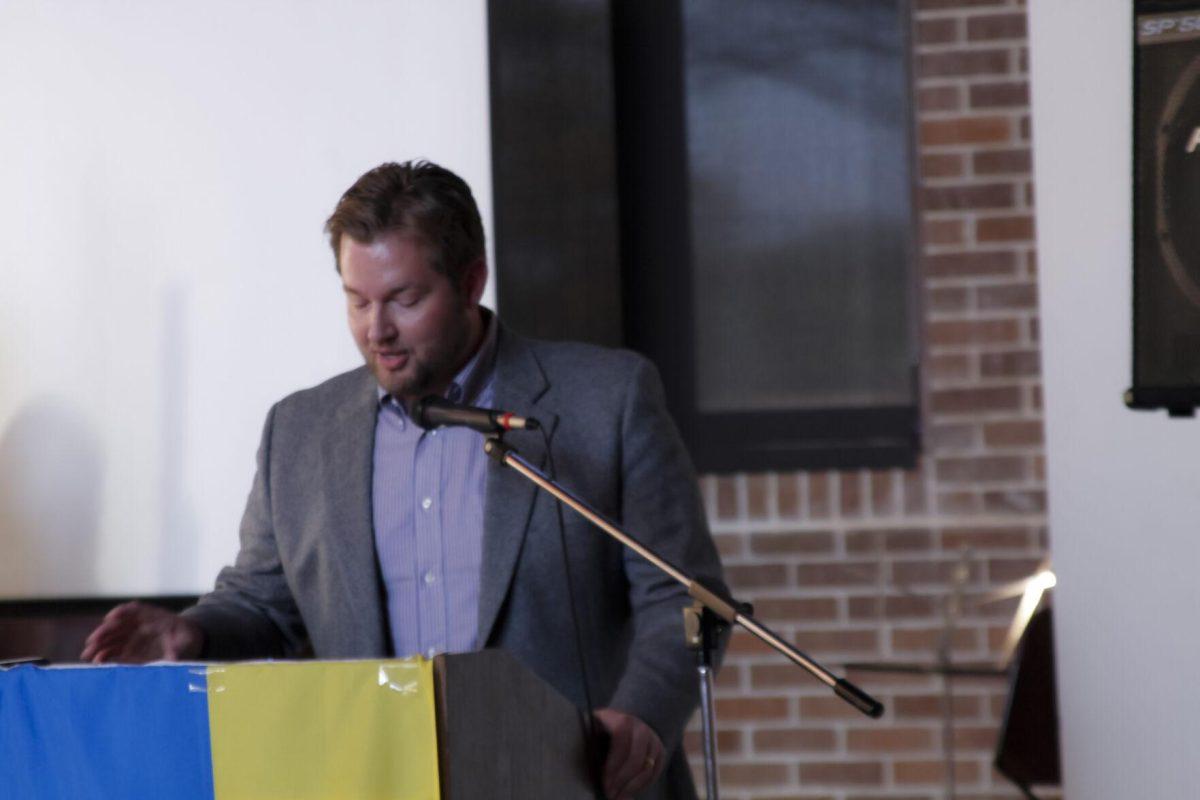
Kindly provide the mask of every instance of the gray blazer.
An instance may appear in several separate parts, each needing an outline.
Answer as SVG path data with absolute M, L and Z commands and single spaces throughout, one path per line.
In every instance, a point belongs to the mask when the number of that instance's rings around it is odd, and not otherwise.
M 220 571 L 215 589 L 185 613 L 206 632 L 206 659 L 280 657 L 359 658 L 391 655 L 384 598 L 374 547 L 371 496 L 377 383 L 365 366 L 281 400 L 268 414 L 258 456 L 257 470 L 240 531 L 241 549 L 234 564 Z M 549 437 L 559 480 L 674 564 L 721 588 L 721 568 L 706 524 L 691 463 L 666 409 L 655 368 L 637 354 L 574 343 L 539 342 L 519 337 L 501 327 L 496 363 L 495 406 L 540 419 Z M 592 703 L 632 712 L 656 729 L 672 757 L 665 776 L 644 797 L 695 797 L 680 747 L 681 732 L 697 701 L 694 657 L 684 646 L 680 609 L 690 601 L 681 587 L 566 508 L 562 512 Z M 569 607 L 555 502 L 513 471 L 490 462 L 487 474 L 478 642 L 507 650 L 581 708 L 585 698 Z M 516 432 L 507 438 L 532 463 L 549 468 L 541 435 Z

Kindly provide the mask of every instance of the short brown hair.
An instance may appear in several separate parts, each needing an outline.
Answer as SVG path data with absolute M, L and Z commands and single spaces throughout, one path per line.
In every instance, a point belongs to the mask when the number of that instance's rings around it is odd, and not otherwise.
M 394 231 L 410 232 L 419 236 L 429 249 L 432 267 L 449 278 L 457 287 L 468 266 L 484 256 L 484 235 L 479 212 L 469 186 L 457 174 L 429 161 L 418 160 L 401 163 L 385 163 L 363 174 L 342 196 L 325 226 L 335 258 L 335 264 L 340 272 L 339 254 L 342 237 L 347 236 L 360 243 L 369 243 L 382 234 Z

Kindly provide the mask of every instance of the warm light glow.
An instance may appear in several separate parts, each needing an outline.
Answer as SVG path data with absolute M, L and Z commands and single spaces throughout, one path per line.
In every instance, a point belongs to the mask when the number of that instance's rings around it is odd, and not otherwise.
M 1006 663 L 1011 657 L 1025 629 L 1040 603 L 1044 592 L 1056 586 L 1057 582 L 1055 574 L 1049 569 L 1040 571 L 1024 581 L 1025 585 L 1019 604 L 1006 637 L 1003 649 L 1003 658 Z

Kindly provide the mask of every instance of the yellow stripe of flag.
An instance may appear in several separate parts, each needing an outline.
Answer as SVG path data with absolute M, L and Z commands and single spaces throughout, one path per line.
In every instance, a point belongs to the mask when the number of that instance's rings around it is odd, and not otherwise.
M 359 800 L 436 800 L 439 796 L 432 663 L 415 659 L 400 661 L 298 662 L 213 666 L 208 669 L 208 694 L 215 800 L 332 800 L 340 798 Z

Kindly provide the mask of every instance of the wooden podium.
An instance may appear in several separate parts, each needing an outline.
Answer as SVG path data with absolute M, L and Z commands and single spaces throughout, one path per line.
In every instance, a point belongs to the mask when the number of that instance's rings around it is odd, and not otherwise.
M 485 650 L 475 653 L 434 657 L 434 673 L 441 793 L 442 800 L 498 800 L 502 798 L 552 798 L 564 800 L 595 800 L 587 764 L 584 713 L 507 653 L 500 650 Z

